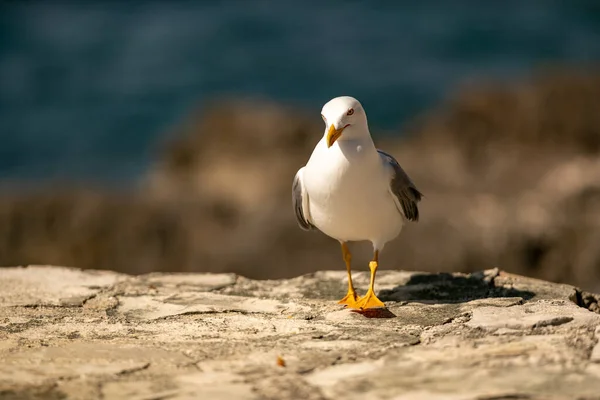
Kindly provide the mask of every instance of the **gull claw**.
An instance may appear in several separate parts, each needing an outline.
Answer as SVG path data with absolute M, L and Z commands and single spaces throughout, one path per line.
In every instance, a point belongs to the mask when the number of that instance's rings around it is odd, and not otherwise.
M 351 308 L 355 308 L 357 309 L 359 308 L 357 304 L 360 299 L 356 294 L 357 293 L 353 292 L 349 291 L 346 296 L 342 299 L 338 301 L 338 304 L 343 304 Z

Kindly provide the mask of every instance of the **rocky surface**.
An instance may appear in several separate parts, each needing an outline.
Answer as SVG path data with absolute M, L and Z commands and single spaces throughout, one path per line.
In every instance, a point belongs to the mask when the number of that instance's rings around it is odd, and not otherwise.
M 383 270 L 378 277 L 378 293 L 389 309 L 359 313 L 335 304 L 345 291 L 345 271 L 323 271 L 285 280 L 252 280 L 233 274 L 150 274 L 137 277 L 110 272 L 33 266 L 0 270 L 0 399 L 197 399 L 417 399 L 471 400 L 530 399 L 600 399 L 600 314 L 589 310 L 598 310 L 598 296 L 566 286 L 509 274 L 494 269 L 470 274 L 434 274 Z M 356 285 L 363 293 L 368 282 L 367 272 L 355 272 Z

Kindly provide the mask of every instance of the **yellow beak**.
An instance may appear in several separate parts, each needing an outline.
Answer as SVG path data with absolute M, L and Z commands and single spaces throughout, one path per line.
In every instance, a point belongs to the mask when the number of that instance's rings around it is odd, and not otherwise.
M 335 142 L 342 134 L 342 132 L 345 128 L 345 127 L 338 129 L 337 130 L 333 124 L 328 129 L 326 140 L 328 148 L 332 146 Z

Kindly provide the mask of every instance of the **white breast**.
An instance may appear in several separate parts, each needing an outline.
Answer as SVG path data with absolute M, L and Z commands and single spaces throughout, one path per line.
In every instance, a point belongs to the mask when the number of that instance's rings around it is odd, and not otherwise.
M 311 220 L 316 227 L 329 236 L 342 241 L 358 241 L 367 240 L 373 242 L 376 247 L 381 250 L 384 244 L 399 234 L 403 224 L 403 219 L 395 204 L 392 196 L 389 191 L 390 175 L 384 168 L 379 155 L 369 137 L 369 141 L 338 141 L 329 149 L 322 140 L 316 147 L 304 171 L 304 182 L 308 195 Z

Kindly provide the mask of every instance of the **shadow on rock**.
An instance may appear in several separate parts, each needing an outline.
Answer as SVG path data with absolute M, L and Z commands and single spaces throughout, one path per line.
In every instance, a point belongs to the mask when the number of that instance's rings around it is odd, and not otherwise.
M 535 296 L 534 292 L 514 289 L 495 285 L 493 279 L 482 274 L 473 274 L 465 276 L 458 276 L 447 273 L 439 273 L 437 274 L 415 274 L 403 285 L 398 286 L 390 290 L 382 290 L 379 294 L 381 301 L 404 301 L 434 303 L 459 303 L 488 298 L 511 297 L 519 297 L 527 301 Z
M 351 311 L 359 314 L 366 318 L 371 319 L 379 319 L 396 318 L 397 316 L 387 308 L 381 309 L 359 309 L 361 310 L 356 309 L 352 309 Z

